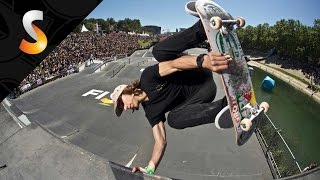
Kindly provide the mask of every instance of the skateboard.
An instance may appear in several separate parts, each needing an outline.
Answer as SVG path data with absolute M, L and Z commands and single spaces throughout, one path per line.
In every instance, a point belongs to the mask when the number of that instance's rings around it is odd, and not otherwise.
M 244 145 L 253 133 L 258 123 L 259 118 L 257 118 L 262 111 L 266 112 L 269 107 L 268 103 L 264 102 L 259 105 L 256 100 L 250 74 L 240 42 L 237 36 L 235 25 L 239 28 L 243 27 L 245 24 L 245 20 L 240 17 L 235 19 L 226 11 L 216 3 L 210 0 L 199 0 L 195 2 L 195 8 L 203 24 L 210 46 L 213 51 L 218 51 L 225 54 L 229 54 L 233 59 L 230 63 L 228 69 L 221 73 L 221 77 L 228 103 L 228 107 L 224 108 L 224 111 L 229 110 L 235 131 L 236 141 L 236 145 Z M 187 3 L 186 8 L 190 9 L 190 3 Z M 217 116 L 216 121 L 217 121 L 221 114 Z

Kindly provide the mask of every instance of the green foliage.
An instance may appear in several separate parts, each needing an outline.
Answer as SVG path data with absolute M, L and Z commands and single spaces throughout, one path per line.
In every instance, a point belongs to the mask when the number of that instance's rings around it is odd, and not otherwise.
M 298 168 L 295 163 L 295 162 L 286 146 L 278 134 L 277 129 L 275 129 L 266 117 L 262 117 L 259 121 L 259 128 L 260 132 L 263 134 L 264 142 L 268 145 L 266 146 L 268 154 L 272 156 L 275 162 L 276 166 L 274 166 L 278 171 L 281 177 L 285 177 L 300 173 L 299 169 Z
M 147 40 L 138 40 L 138 43 L 140 47 L 141 48 L 146 49 L 144 48 L 149 48 L 153 42 L 153 40 L 149 39 Z
M 117 23 L 117 29 L 121 31 L 130 32 L 139 32 L 141 29 L 141 25 L 140 20 L 135 19 L 133 20 L 132 20 L 128 18 L 123 19 L 125 20 L 119 20 Z
M 298 59 L 307 63 L 315 65 L 320 67 L 320 19 L 316 19 L 313 26 L 307 26 L 303 25 L 300 21 L 291 19 L 287 20 L 282 19 L 282 20 L 276 22 L 274 26 L 270 26 L 267 23 L 261 24 L 255 27 L 249 25 L 244 28 L 238 30 L 238 35 L 241 43 L 244 48 L 263 51 L 266 51 L 273 48 L 276 48 L 279 56 L 291 59 Z

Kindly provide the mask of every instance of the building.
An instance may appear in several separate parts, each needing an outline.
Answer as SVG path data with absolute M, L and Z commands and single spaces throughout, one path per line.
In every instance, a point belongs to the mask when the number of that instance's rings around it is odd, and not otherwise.
M 179 32 L 186 30 L 186 28 L 179 28 Z
M 149 31 L 153 34 L 156 35 L 161 34 L 161 27 L 152 25 L 149 25 L 142 27 L 146 29 Z

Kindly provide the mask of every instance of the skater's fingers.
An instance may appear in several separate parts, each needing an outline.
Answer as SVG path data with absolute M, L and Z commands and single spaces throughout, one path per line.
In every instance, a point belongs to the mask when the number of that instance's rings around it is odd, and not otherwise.
M 216 56 L 224 56 L 224 54 L 217 51 L 213 51 L 209 53 L 209 55 Z
M 219 73 L 228 68 L 230 63 L 232 60 L 231 56 L 227 55 L 225 55 L 221 57 L 216 57 L 216 60 L 215 61 L 211 61 L 212 68 L 214 71 Z
M 138 169 L 137 167 L 133 167 L 131 172 L 135 173 L 136 171 L 137 173 Z
M 226 61 L 227 59 L 228 58 L 224 56 L 220 56 L 218 57 L 216 56 L 214 57 L 210 60 L 215 61 Z
M 209 55 L 208 53 L 208 56 L 205 56 L 205 60 L 203 64 L 203 67 L 207 68 L 215 72 L 218 71 L 226 69 L 230 63 L 232 59 L 229 55 L 225 55 L 217 57 L 218 56 L 214 56 L 211 54 Z
M 137 172 L 141 171 L 139 172 L 143 172 L 147 173 L 147 172 L 144 168 L 137 166 L 136 166 L 132 168 L 132 172 L 134 173 Z
M 216 55 L 210 54 L 209 57 L 211 61 L 222 61 L 231 60 L 232 59 L 230 55 L 214 56 Z
M 208 54 L 211 61 L 215 60 L 219 61 L 224 60 L 226 59 L 223 54 L 215 52 L 216 53 L 212 53 Z
M 220 65 L 222 66 L 217 66 L 213 67 L 212 71 L 213 70 L 215 72 L 220 73 L 228 68 L 228 65 Z
M 226 60 L 217 60 L 211 61 L 211 66 L 217 66 L 224 65 L 228 65 L 229 64 L 231 60 L 227 59 L 228 60 L 224 59 Z
M 228 60 L 231 60 L 233 58 L 229 55 L 225 55 L 224 57 Z
M 230 58 L 230 55 L 226 54 L 216 51 L 213 51 L 211 52 L 207 55 L 215 57 L 220 57 L 224 56 Z

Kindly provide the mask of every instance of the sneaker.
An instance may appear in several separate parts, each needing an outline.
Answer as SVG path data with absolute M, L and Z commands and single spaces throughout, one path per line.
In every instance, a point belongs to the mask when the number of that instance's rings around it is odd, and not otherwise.
M 219 129 L 226 129 L 234 127 L 233 123 L 229 109 L 229 106 L 228 105 L 226 106 L 216 115 L 215 120 L 215 126 Z
M 185 7 L 185 11 L 191 15 L 192 15 L 199 18 L 199 15 L 197 11 L 196 10 L 195 5 L 196 1 L 188 1 L 190 2 L 186 3 Z

